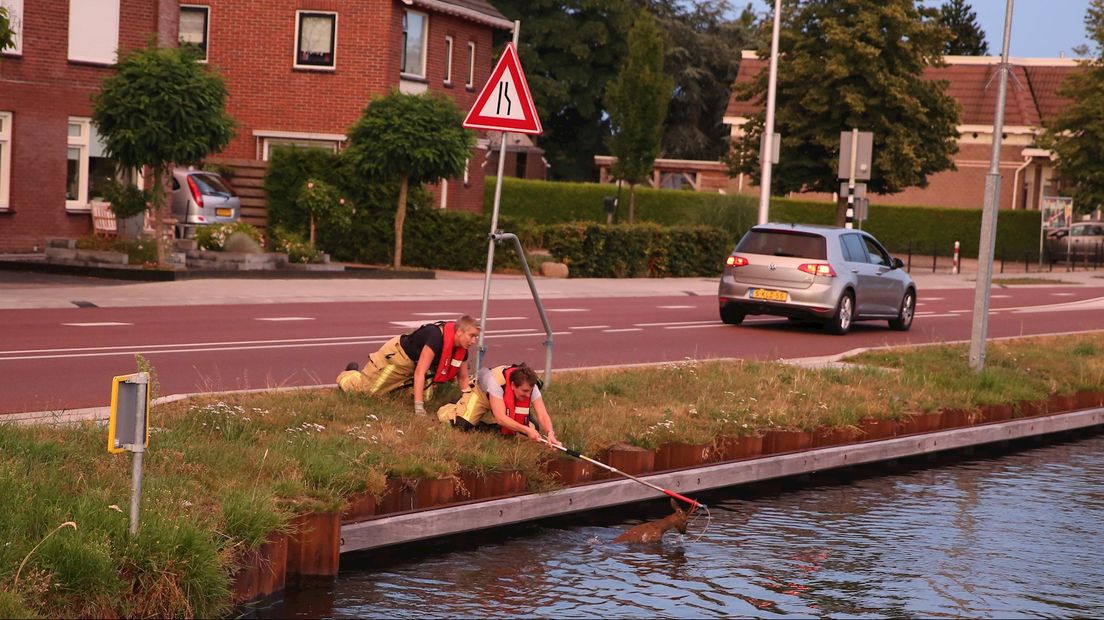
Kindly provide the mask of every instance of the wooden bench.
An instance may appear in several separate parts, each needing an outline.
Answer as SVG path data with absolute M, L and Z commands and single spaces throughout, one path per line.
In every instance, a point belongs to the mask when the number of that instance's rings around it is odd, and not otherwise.
M 110 203 L 99 201 L 93 201 L 90 203 L 93 228 L 93 234 L 98 236 L 113 237 L 117 234 L 116 222 L 114 213 L 110 210 Z

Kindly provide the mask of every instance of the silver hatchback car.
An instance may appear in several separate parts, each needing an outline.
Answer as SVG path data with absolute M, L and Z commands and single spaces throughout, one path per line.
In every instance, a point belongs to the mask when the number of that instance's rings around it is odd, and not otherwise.
M 834 334 L 846 334 L 855 321 L 887 320 L 891 328 L 903 331 L 910 328 L 914 316 L 917 296 L 915 283 L 905 271 L 900 258 L 893 258 L 873 236 L 861 230 L 794 224 L 767 224 L 753 227 L 744 236 L 728 259 L 719 286 L 719 308 L 722 321 L 728 324 L 740 324 L 747 315 L 765 314 L 821 322 Z
M 200 170 L 174 169 L 172 177 L 172 213 L 177 222 L 178 236 L 184 236 L 198 226 L 236 222 L 239 218 L 241 209 L 241 200 L 218 173 Z

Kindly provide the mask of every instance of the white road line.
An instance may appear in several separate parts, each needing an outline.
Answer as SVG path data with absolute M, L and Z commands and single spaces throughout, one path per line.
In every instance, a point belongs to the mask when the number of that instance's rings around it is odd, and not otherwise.
M 666 326 L 662 329 L 670 330 L 689 329 L 708 328 L 722 327 L 727 327 L 727 325 L 723 323 L 716 322 L 716 323 L 701 325 Z
M 412 329 L 427 324 L 425 320 L 417 320 L 413 321 L 391 321 L 390 324 Z M 514 316 L 512 317 L 487 317 L 487 322 L 490 323 L 494 321 L 525 320 L 529 320 L 529 317 L 519 316 Z
M 283 322 L 290 321 L 308 321 L 315 320 L 314 317 L 258 317 L 254 320 L 261 321 Z
M 38 353 L 95 352 L 103 352 L 123 350 L 129 351 L 139 349 L 144 350 L 161 349 L 175 347 L 226 347 L 234 345 L 270 344 L 289 343 L 322 343 L 330 341 L 359 341 L 380 339 L 384 342 L 392 336 L 383 335 L 360 335 L 354 336 L 259 340 L 187 343 L 141 344 L 77 348 L 64 348 L 25 350 L 0 350 L 0 357 L 17 354 Z
M 995 294 L 990 296 L 993 299 L 997 299 L 1010 298 L 1013 296 L 1009 295 L 997 295 Z
M 698 306 L 686 305 L 663 305 L 661 306 L 655 306 L 659 309 L 694 309 Z
M 940 301 L 944 300 L 944 298 L 932 297 L 925 297 L 923 298 L 927 301 Z
M 1067 292 L 1058 292 L 1056 293 L 1052 293 L 1053 296 L 1073 296 L 1077 295 L 1075 293 Z
M 556 309 L 544 309 L 548 312 L 565 312 L 563 313 L 572 312 L 589 312 L 591 309 L 583 308 L 558 308 Z
M 423 313 L 413 313 L 414 316 L 439 317 L 450 317 L 454 318 L 458 317 L 462 314 L 458 312 L 425 312 Z
M 611 333 L 628 332 L 643 331 L 643 328 L 627 328 L 623 329 L 606 329 L 602 331 L 605 333 Z
M 568 328 L 571 330 L 577 330 L 598 329 L 607 329 L 611 326 L 607 325 L 589 325 L 587 326 L 573 326 Z
M 92 322 L 88 323 L 61 323 L 65 326 L 88 327 L 120 326 L 130 326 L 134 323 L 122 322 Z
M 658 327 L 682 325 L 692 325 L 711 324 L 716 321 L 711 320 L 709 321 L 687 321 L 671 322 L 649 323 L 634 323 L 635 326 L 640 327 Z
M 934 318 L 953 317 L 957 317 L 961 315 L 947 313 L 939 314 L 931 314 L 921 315 L 918 313 L 916 318 Z

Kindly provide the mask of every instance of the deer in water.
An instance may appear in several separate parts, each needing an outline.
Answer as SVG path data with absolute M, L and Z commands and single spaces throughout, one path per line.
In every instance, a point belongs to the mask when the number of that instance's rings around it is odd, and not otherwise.
M 648 522 L 635 526 L 621 534 L 613 541 L 620 543 L 655 543 L 661 540 L 665 532 L 674 528 L 684 535 L 687 531 L 686 524 L 690 515 L 697 506 L 692 506 L 689 511 L 682 510 L 673 498 L 671 504 L 675 512 L 659 521 Z

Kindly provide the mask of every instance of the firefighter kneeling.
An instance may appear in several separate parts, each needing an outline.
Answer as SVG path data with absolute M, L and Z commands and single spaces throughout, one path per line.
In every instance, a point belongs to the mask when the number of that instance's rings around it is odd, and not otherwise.
M 524 434 L 533 440 L 540 440 L 541 430 L 545 432 L 550 443 L 558 444 L 551 421 L 540 392 L 540 382 L 536 374 L 530 367 L 524 364 L 481 369 L 472 390 L 463 394 L 458 403 L 445 405 L 438 410 L 438 419 L 463 430 L 497 430 L 507 435 Z
M 434 384 L 443 383 L 456 379 L 461 386 L 468 385 L 467 360 L 468 350 L 478 337 L 480 330 L 478 322 L 467 314 L 454 321 L 440 322 L 423 325 L 413 332 L 392 338 L 377 351 L 372 353 L 362 369 L 355 363 L 350 363 L 337 378 L 338 389 L 348 392 L 361 392 L 377 395 L 408 387 L 413 388 L 415 414 L 425 414 L 424 401 L 428 391 Z

